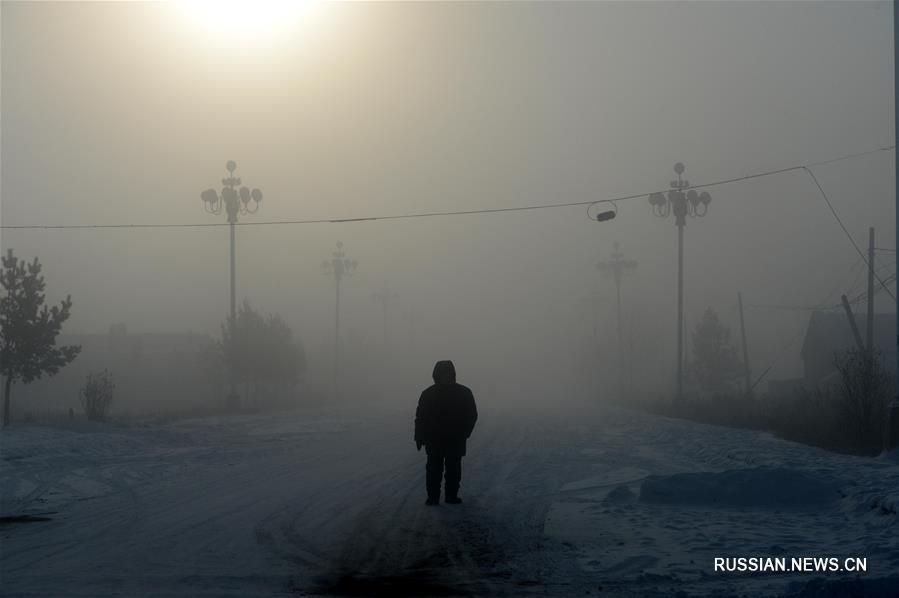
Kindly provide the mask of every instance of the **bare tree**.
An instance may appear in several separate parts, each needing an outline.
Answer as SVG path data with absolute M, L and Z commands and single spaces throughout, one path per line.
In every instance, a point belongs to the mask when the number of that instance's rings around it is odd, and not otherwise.
M 851 441 L 861 449 L 876 451 L 880 448 L 888 405 L 892 397 L 892 377 L 884 368 L 880 353 L 876 349 L 872 356 L 865 351 L 854 348 L 835 355 L 835 365 L 839 375 L 838 397 L 840 413 L 848 427 L 848 433 L 852 436 Z
M 103 422 L 107 420 L 113 399 L 114 390 L 115 386 L 111 375 L 106 369 L 101 372 L 89 372 L 84 386 L 80 392 L 82 406 L 88 419 L 92 421 Z

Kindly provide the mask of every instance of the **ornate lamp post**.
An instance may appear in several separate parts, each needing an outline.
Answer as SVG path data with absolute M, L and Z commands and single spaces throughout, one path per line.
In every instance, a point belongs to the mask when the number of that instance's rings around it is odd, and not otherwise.
M 200 194 L 206 212 L 217 215 L 225 209 L 230 231 L 230 326 L 234 326 L 236 322 L 236 281 L 235 248 L 235 225 L 238 221 L 238 214 L 251 214 L 258 211 L 263 196 L 261 191 L 257 188 L 251 190 L 244 186 L 236 187 L 241 185 L 241 178 L 233 176 L 237 165 L 232 159 L 225 164 L 229 176 L 222 179 L 223 188 L 220 195 L 213 189 L 207 189 Z M 229 401 L 233 407 L 237 400 L 234 382 L 232 377 Z
M 338 389 L 339 353 L 339 333 L 340 311 L 340 286 L 343 276 L 351 276 L 356 269 L 358 264 L 356 260 L 349 260 L 343 250 L 343 243 L 339 240 L 336 244 L 336 250 L 332 253 L 332 257 L 330 261 L 326 260 L 321 263 L 321 270 L 323 275 L 333 275 L 336 285 L 335 330 L 334 363 L 333 366 L 333 391 L 336 398 Z
M 672 212 L 675 217 L 675 223 L 678 228 L 678 334 L 677 347 L 677 384 L 676 399 L 681 400 L 683 389 L 683 327 L 684 316 L 683 303 L 683 233 L 687 216 L 694 217 L 702 217 L 706 215 L 711 198 L 707 192 L 698 193 L 690 188 L 689 181 L 681 177 L 686 168 L 680 161 L 674 165 L 674 170 L 677 175 L 677 180 L 670 182 L 671 190 L 665 195 L 658 193 L 651 194 L 648 199 L 656 216 L 667 218 Z
M 633 271 L 637 268 L 637 262 L 633 260 L 628 260 L 624 259 L 624 254 L 619 251 L 619 243 L 615 242 L 613 245 L 613 251 L 608 261 L 597 263 L 597 268 L 605 275 L 611 276 L 616 284 L 617 302 L 617 322 L 618 346 L 619 360 L 623 355 L 623 340 L 621 316 L 621 298 L 620 287 L 622 279 L 624 275 Z

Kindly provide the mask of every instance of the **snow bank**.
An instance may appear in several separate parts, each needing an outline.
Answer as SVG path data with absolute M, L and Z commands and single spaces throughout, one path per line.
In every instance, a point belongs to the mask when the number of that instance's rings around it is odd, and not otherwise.
M 716 507 L 774 508 L 804 507 L 827 504 L 837 501 L 841 496 L 832 480 L 802 471 L 783 468 L 751 468 L 712 473 L 683 473 L 667 476 L 649 476 L 641 485 L 639 501 L 660 504 L 709 506 Z
M 899 448 L 896 448 L 887 452 L 883 452 L 880 456 L 881 459 L 895 463 L 899 463 Z
M 35 462 L 62 458 L 83 459 L 115 456 L 127 452 L 134 452 L 141 447 L 139 439 L 126 428 L 79 422 L 68 426 L 12 426 L 0 434 L 0 455 L 5 462 L 24 460 Z
M 895 598 L 899 592 L 899 577 L 890 577 L 877 579 L 830 580 L 818 578 L 806 583 L 800 590 L 786 594 L 783 598 Z

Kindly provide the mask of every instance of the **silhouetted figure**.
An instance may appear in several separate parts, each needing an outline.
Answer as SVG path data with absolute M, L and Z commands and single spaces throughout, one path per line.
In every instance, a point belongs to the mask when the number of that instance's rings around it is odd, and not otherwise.
M 466 440 L 470 437 L 478 417 L 475 401 L 471 390 L 467 387 L 456 383 L 456 373 L 452 361 L 446 360 L 435 363 L 432 376 L 435 383 L 422 392 L 416 412 L 415 427 L 415 441 L 419 451 L 424 444 L 428 456 L 426 468 L 426 485 L 428 497 L 426 504 L 435 506 L 439 502 L 441 479 L 445 473 L 445 502 L 455 505 L 462 502 L 458 495 L 461 478 L 461 459 L 466 453 Z

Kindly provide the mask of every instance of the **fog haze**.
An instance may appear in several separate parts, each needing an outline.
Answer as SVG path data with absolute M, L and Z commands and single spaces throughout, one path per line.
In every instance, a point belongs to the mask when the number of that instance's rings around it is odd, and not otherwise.
M 220 183 L 227 159 L 237 161 L 237 176 L 265 193 L 260 211 L 240 222 L 354 218 L 599 200 L 666 190 L 679 160 L 693 185 L 819 161 L 893 145 L 892 14 L 888 2 L 343 3 L 324 6 L 284 34 L 267 39 L 201 30 L 174 6 L 160 3 L 2 3 L 2 224 L 15 225 L 222 223 L 221 227 L 33 230 L 2 229 L 2 248 L 43 262 L 49 300 L 74 298 L 68 332 L 102 333 L 119 321 L 135 332 L 198 332 L 217 336 L 228 311 L 228 233 L 224 217 L 204 213 L 199 193 Z M 350 378 L 411 404 L 436 359 L 454 359 L 461 379 L 483 388 L 479 396 L 515 398 L 516 388 L 535 385 L 547 400 L 562 390 L 584 394 L 616 366 L 615 287 L 595 269 L 616 243 L 640 266 L 622 284 L 624 326 L 637 386 L 649 394 L 670 391 L 675 367 L 677 230 L 673 218 L 654 218 L 646 198 L 618 202 L 616 219 L 597 224 L 579 207 L 490 214 L 331 224 L 240 226 L 237 230 L 237 297 L 265 313 L 280 314 L 306 345 L 309 384 L 327 386 L 333 346 L 334 280 L 319 273 L 338 239 L 360 267 L 342 283 L 342 324 Z M 743 292 L 753 369 L 757 374 L 773 363 L 771 378 L 799 375 L 799 345 L 809 312 L 747 306 L 836 304 L 864 268 L 807 173 L 793 172 L 709 188 L 712 200 L 707 217 L 688 219 L 685 235 L 687 329 L 710 307 L 738 334 L 736 292 Z M 868 226 L 876 226 L 878 247 L 895 248 L 893 152 L 885 151 L 813 168 L 852 237 L 865 246 Z M 385 352 L 382 311 L 373 296 L 387 281 L 397 296 L 389 311 Z M 876 311 L 895 311 L 889 296 L 878 294 Z

